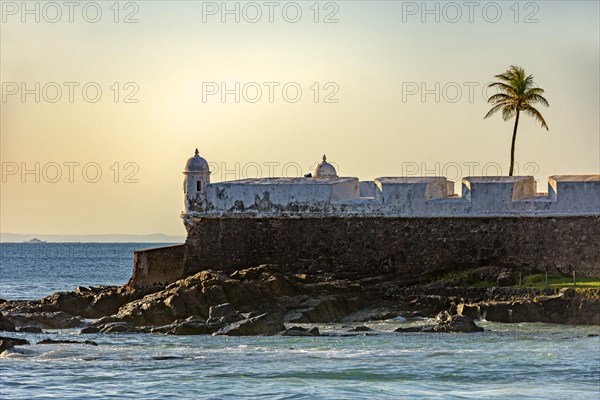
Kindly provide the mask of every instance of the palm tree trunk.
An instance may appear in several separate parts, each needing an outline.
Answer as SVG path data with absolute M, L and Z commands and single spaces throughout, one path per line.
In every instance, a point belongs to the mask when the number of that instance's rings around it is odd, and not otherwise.
M 514 162 L 515 146 L 517 131 L 519 121 L 520 111 L 521 110 L 517 109 L 516 118 L 513 132 L 511 148 L 511 159 L 510 163 L 509 176 L 513 176 L 514 166 Z

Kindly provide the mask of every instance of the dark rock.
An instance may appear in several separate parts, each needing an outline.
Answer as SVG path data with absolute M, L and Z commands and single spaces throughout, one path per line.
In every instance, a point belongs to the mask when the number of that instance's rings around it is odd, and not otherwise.
M 58 340 L 47 338 L 37 342 L 38 345 L 45 344 L 80 344 L 96 346 L 98 345 L 96 342 L 88 340 L 83 341 L 65 340 Z
M 515 275 L 511 272 L 505 271 L 506 272 L 501 272 L 498 276 L 496 280 L 498 286 L 504 287 L 509 286 L 514 286 L 517 282 Z
M 2 313 L 0 313 L 0 331 L 10 331 L 14 332 L 15 330 L 15 324 L 11 321 L 4 317 Z
M 40 328 L 36 326 L 23 326 L 18 329 L 19 332 L 36 333 L 43 333 L 43 330 Z
M 350 331 L 357 332 L 363 332 L 372 331 L 372 329 L 366 326 L 357 326 L 350 329 Z
M 61 311 L 57 311 L 55 312 L 44 312 L 22 313 L 7 314 L 6 318 L 11 320 L 16 326 L 33 326 L 45 329 L 66 329 L 79 327 L 83 324 L 82 320 L 78 318 Z
M 573 288 L 561 288 L 558 294 L 565 298 L 571 299 L 575 297 L 577 293 L 577 291 Z
M 206 324 L 211 331 L 215 331 L 230 323 L 242 320 L 245 317 L 239 313 L 230 303 L 225 303 L 217 306 L 210 307 L 209 312 L 209 319 L 207 320 Z
M 284 318 L 286 322 L 297 323 L 326 323 L 338 320 L 350 313 L 350 309 L 347 304 L 343 296 L 329 296 L 325 298 L 312 298 L 302 304 L 302 308 L 301 308 L 288 312 Z
M 242 280 L 240 281 L 249 280 L 255 280 L 259 278 L 262 274 L 269 271 L 269 265 L 261 265 L 261 266 L 234 271 L 230 276 L 233 279 Z
M 28 345 L 31 343 L 30 342 L 24 339 L 7 337 L 0 337 L 0 354 L 1 354 L 12 349 L 16 346 Z
M 410 327 L 400 327 L 395 329 L 394 332 L 406 333 L 421 332 L 423 331 L 424 326 L 414 326 Z
M 293 327 L 286 329 L 283 333 L 282 331 L 282 336 L 320 336 L 320 333 L 317 327 L 314 327 L 309 330 L 309 329 L 298 326 L 291 326 Z
M 142 331 L 131 324 L 124 322 L 113 322 L 103 325 L 100 329 L 100 333 L 138 333 Z
M 281 318 L 274 317 L 267 314 L 263 314 L 258 316 L 232 323 L 220 329 L 214 334 L 218 335 L 241 336 L 266 335 L 273 335 L 286 329 Z
M 24 339 L 7 337 L 0 337 L 0 355 L 4 352 L 13 349 L 15 345 L 16 346 L 28 345 L 31 343 L 30 342 Z
M 100 331 L 100 329 L 98 327 L 94 326 L 90 326 L 83 328 L 80 332 L 80 334 L 92 334 L 99 333 Z
M 436 318 L 436 325 L 434 325 L 433 330 L 435 332 L 447 332 L 466 333 L 481 332 L 485 330 L 483 328 L 476 325 L 471 318 L 461 315 L 451 315 L 446 312 L 441 312 Z
M 479 311 L 479 306 L 475 304 L 466 304 L 462 303 L 457 306 L 457 314 L 459 315 L 463 315 L 475 320 L 481 319 L 480 310 Z
M 361 309 L 346 316 L 341 319 L 342 322 L 361 322 L 376 321 L 394 319 L 399 317 L 403 313 L 406 311 L 395 308 L 389 307 L 378 307 L 376 308 L 369 308 Z
M 22 345 L 28 345 L 31 343 L 27 340 L 19 338 L 5 337 L 0 336 L 0 340 L 11 341 L 15 346 Z
M 14 344 L 12 341 L 8 340 L 0 340 L 0 354 L 4 353 L 5 352 L 14 348 Z
M 150 333 L 162 334 L 166 334 L 174 328 L 174 326 L 173 324 L 169 324 L 167 325 L 157 326 L 150 328 Z
M 410 302 L 410 306 L 418 309 L 414 311 L 419 311 L 426 316 L 435 315 L 441 311 L 449 309 L 452 305 L 452 300 L 448 296 L 426 294 L 422 295 L 419 295 Z M 438 289 L 433 292 L 440 292 Z
M 196 335 L 207 334 L 207 327 L 205 322 L 203 318 L 193 316 L 181 321 L 180 320 L 176 321 L 171 325 L 171 329 L 166 332 L 167 334 L 178 335 Z

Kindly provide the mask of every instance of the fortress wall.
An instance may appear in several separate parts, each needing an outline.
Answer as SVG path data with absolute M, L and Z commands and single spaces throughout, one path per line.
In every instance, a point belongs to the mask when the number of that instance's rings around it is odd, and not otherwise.
M 378 178 L 372 182 L 360 182 L 355 178 L 314 179 L 310 178 L 280 178 L 261 180 L 249 180 L 211 184 L 208 196 L 209 207 L 192 210 L 200 214 L 209 216 L 232 215 L 278 216 L 283 214 L 298 215 L 316 214 L 327 215 L 390 215 L 418 217 L 439 216 L 469 216 L 540 215 L 600 215 L 600 175 L 585 176 L 557 176 L 549 178 L 549 195 L 536 194 L 536 183 L 533 177 L 467 177 L 462 180 L 462 197 L 452 196 L 454 184 L 443 177 L 416 177 Z
M 575 269 L 579 276 L 600 277 L 600 253 L 597 249 L 600 232 L 600 216 L 566 216 L 562 217 L 474 217 L 470 218 L 440 217 L 413 218 L 399 217 L 320 217 L 298 218 L 186 218 L 187 233 L 185 274 L 190 274 L 204 269 L 215 268 L 228 271 L 268 263 L 274 263 L 299 273 L 324 271 L 367 276 L 393 271 L 409 275 L 438 270 L 490 265 L 512 266 L 524 270 L 533 269 L 554 271 L 556 267 L 564 270 Z
M 556 202 L 555 209 L 562 212 L 569 212 L 592 208 L 600 210 L 600 179 L 594 176 L 586 176 L 559 175 L 550 177 L 548 183 L 548 198 Z
M 501 212 L 507 212 L 511 211 L 513 202 L 533 197 L 535 194 L 535 182 L 533 177 L 514 177 L 498 178 L 476 177 L 463 178 L 462 189 L 464 198 L 471 202 L 473 212 L 478 213 Z
M 360 181 L 359 184 L 359 196 L 362 197 L 374 197 L 375 189 L 375 185 L 374 181 Z
M 208 202 L 212 204 L 213 208 L 222 212 L 274 211 L 291 210 L 289 211 L 307 210 L 325 212 L 330 211 L 332 202 L 359 197 L 358 178 L 339 178 L 328 180 L 324 180 L 297 178 L 274 178 L 276 179 L 249 180 L 226 182 L 211 184 L 208 193 Z
M 337 182 L 332 184 L 331 202 L 337 202 L 350 199 L 359 199 L 360 193 L 358 178 L 345 181 Z M 305 200 L 310 203 L 311 199 L 309 198 Z
M 185 245 L 176 245 L 171 246 L 134 251 L 134 270 L 128 285 L 135 287 L 150 287 L 173 282 L 184 276 L 184 271 L 185 255 L 186 249 Z

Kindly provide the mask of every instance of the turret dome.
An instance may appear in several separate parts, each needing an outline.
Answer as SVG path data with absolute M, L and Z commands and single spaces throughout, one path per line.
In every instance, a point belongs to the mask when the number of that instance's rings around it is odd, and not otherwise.
M 200 157 L 198 149 L 195 150 L 195 155 L 187 160 L 185 167 L 184 172 L 204 172 L 208 173 L 209 169 L 208 162 L 204 158 Z
M 337 172 L 333 165 L 327 162 L 326 156 L 323 154 L 323 159 L 321 163 L 318 164 L 315 168 L 312 176 L 315 178 L 330 178 L 337 177 Z

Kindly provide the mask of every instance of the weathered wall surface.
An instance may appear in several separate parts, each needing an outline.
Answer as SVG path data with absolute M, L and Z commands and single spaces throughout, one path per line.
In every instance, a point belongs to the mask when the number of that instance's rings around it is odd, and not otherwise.
M 185 213 L 194 216 L 223 217 L 238 216 L 270 217 L 285 216 L 345 216 L 448 217 L 461 216 L 468 217 L 483 216 L 600 215 L 600 175 L 557 175 L 549 178 L 549 194 L 536 194 L 536 183 L 533 177 L 467 177 L 462 180 L 462 198 L 454 195 L 454 183 L 443 177 L 390 177 L 378 178 L 371 182 L 359 182 L 357 178 L 278 178 L 250 179 L 209 184 L 205 192 L 186 194 Z
M 173 282 L 184 276 L 184 266 L 186 249 L 185 244 L 165 247 L 134 251 L 134 271 L 128 285 L 136 287 L 151 287 Z
M 600 277 L 600 254 L 598 247 L 600 236 L 600 216 L 573 216 L 569 217 L 475 217 L 468 218 L 338 217 L 282 218 L 187 218 L 186 222 L 187 232 L 185 273 L 189 274 L 208 268 L 231 270 L 267 263 L 273 263 L 300 272 L 330 271 L 360 275 L 373 275 L 394 271 L 406 274 L 414 274 L 444 268 L 459 268 L 488 265 L 511 266 L 524 269 L 535 268 L 552 270 L 556 268 L 576 270 L 579 276 Z

